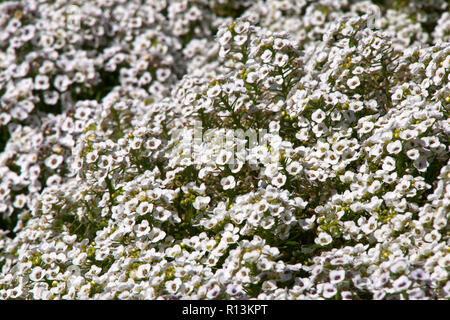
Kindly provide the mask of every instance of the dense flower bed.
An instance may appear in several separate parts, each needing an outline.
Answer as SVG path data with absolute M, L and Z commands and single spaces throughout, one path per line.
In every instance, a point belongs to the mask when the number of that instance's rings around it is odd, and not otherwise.
M 0 299 L 443 299 L 450 298 L 450 242 L 448 221 L 450 213 L 450 8 L 447 1 L 268 0 L 264 1 L 230 0 L 94 0 L 52 1 L 24 0 L 0 2 Z

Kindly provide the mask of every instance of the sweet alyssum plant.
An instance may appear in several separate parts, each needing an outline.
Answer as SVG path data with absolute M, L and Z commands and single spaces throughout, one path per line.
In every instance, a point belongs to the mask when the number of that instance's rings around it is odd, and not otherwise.
M 450 297 L 449 267 L 450 131 L 450 56 L 448 4 L 441 0 L 427 6 L 418 1 L 395 5 L 355 1 L 144 1 L 112 1 L 39 3 L 30 1 L 0 3 L 0 86 L 2 137 L 0 176 L 1 249 L 0 298 L 7 299 L 441 299 Z

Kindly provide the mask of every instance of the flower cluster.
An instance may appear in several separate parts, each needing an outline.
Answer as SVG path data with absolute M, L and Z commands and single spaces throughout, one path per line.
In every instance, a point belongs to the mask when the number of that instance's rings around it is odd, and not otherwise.
M 241 0 L 73 1 L 44 2 L 26 0 L 2 2 L 0 11 L 0 299 L 450 299 L 449 265 L 450 167 L 450 55 L 448 3 L 444 1 L 395 2 L 382 6 L 370 1 Z

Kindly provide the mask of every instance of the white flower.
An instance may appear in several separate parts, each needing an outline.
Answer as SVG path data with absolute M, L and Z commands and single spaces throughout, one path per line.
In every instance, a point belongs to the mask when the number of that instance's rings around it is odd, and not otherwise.
M 330 163 L 328 164 L 334 165 L 338 163 L 339 161 L 339 155 L 331 151 L 327 151 L 325 155 L 325 162 Z
M 360 81 L 358 75 L 357 77 L 356 75 L 351 78 L 347 80 L 347 86 L 352 90 L 356 88 L 360 85 Z
M 423 281 L 425 281 L 429 279 L 429 276 L 423 269 L 419 268 L 420 269 L 416 269 L 411 272 L 411 277 L 416 280 Z
M 239 35 L 235 36 L 234 41 L 238 46 L 244 45 L 247 40 L 247 35 L 241 34 L 243 35 Z
M 234 189 L 233 188 L 235 187 L 236 183 L 234 176 L 230 176 L 232 175 L 229 176 L 224 178 L 222 178 L 220 182 L 224 190 Z
M 37 75 L 35 78 L 34 89 L 37 90 L 45 90 L 49 88 L 49 80 L 47 76 L 41 75 Z
M 301 164 L 300 166 L 300 163 L 296 161 L 292 161 L 286 168 L 286 171 L 291 175 L 297 175 L 303 168 Z
M 315 125 L 312 127 L 312 130 L 316 137 L 319 138 L 323 136 L 323 135 L 328 133 L 328 129 L 326 125 L 324 123 L 320 123 Z
M 389 184 L 390 184 L 396 181 L 397 177 L 397 172 L 394 172 L 390 174 L 384 174 L 383 177 L 383 182 Z
M 209 196 L 204 197 L 202 196 L 197 196 L 193 204 L 194 208 L 198 210 L 205 208 L 209 203 L 211 199 Z
M 311 116 L 311 119 L 317 123 L 322 123 L 324 121 L 326 114 L 321 109 L 317 109 Z
M 396 163 L 395 159 L 389 156 L 386 156 L 383 160 L 383 162 L 382 169 L 388 172 L 392 171 L 396 169 Z
M 403 89 L 400 88 L 396 90 L 392 95 L 392 100 L 400 100 L 403 96 Z
M 151 265 L 147 263 L 148 264 L 143 264 L 138 267 L 138 269 L 136 273 L 136 277 L 139 279 L 145 279 L 149 277 L 151 268 Z
M 216 159 L 216 163 L 219 165 L 224 165 L 228 163 L 229 163 L 230 159 L 232 158 L 233 154 L 231 151 L 223 150 L 221 150 L 218 155 Z
M 400 131 L 399 137 L 404 140 L 410 140 L 415 139 L 418 135 L 418 131 L 414 129 L 415 130 L 413 130 L 408 129 L 401 132 Z
M 162 208 L 164 207 L 158 206 L 154 212 L 153 213 L 153 217 L 158 220 L 162 221 L 166 221 L 171 215 L 171 213 L 169 210 Z
M 259 203 L 254 204 L 254 208 L 257 212 L 262 213 L 263 213 L 269 209 L 269 205 L 267 201 L 264 199 L 258 202 Z
M 322 246 L 325 246 L 331 243 L 332 242 L 332 238 L 328 233 L 322 232 L 321 232 L 315 240 L 315 243 Z
M 155 243 L 160 241 L 165 238 L 166 234 L 164 231 L 158 228 L 153 228 L 148 235 L 149 238 L 152 243 Z
M 278 121 L 271 121 L 269 124 L 269 132 L 271 133 L 278 134 L 280 129 L 280 122 Z
M 262 219 L 260 223 L 260 224 L 262 228 L 267 230 L 273 227 L 275 223 L 275 221 L 273 217 L 267 217 L 263 219 Z
M 258 225 L 262 217 L 262 215 L 258 212 L 256 211 L 251 213 L 247 220 L 249 224 L 254 225 L 254 226 Z
M 273 177 L 271 182 L 272 184 L 273 185 L 278 188 L 282 187 L 285 184 L 286 180 L 286 176 L 280 173 L 279 173 L 274 177 Z
M 98 164 L 100 168 L 107 169 L 111 168 L 112 164 L 113 164 L 113 160 L 112 156 L 108 155 L 109 156 L 103 155 L 101 157 L 100 155 L 100 160 Z
M 96 151 L 93 151 L 89 152 L 86 156 L 86 161 L 87 163 L 91 163 L 95 162 L 98 158 L 98 152 Z
M 267 49 L 266 49 L 261 56 L 262 61 L 265 63 L 270 63 L 272 58 L 272 51 Z
M 258 81 L 259 76 L 258 72 L 250 72 L 247 74 L 246 81 L 247 82 L 252 84 Z
M 62 156 L 54 154 L 53 154 L 47 158 L 44 163 L 45 163 L 46 166 L 52 169 L 54 169 L 58 168 L 61 163 L 62 163 L 64 159 Z
M 181 279 L 177 278 L 173 279 L 175 280 L 170 280 L 165 283 L 165 287 L 169 294 L 176 294 L 181 286 L 182 284 L 182 283 Z
M 219 42 L 221 46 L 224 46 L 229 43 L 232 38 L 232 36 L 231 32 L 227 30 L 227 31 L 222 34 L 219 39 Z
M 345 270 L 340 269 L 338 270 L 334 270 L 330 271 L 329 275 L 331 284 L 334 284 L 342 282 L 345 278 Z
M 226 293 L 229 295 L 233 296 L 239 294 L 243 292 L 243 289 L 241 285 L 232 284 L 228 284 L 230 285 L 227 285 Z
M 393 287 L 396 292 L 403 291 L 407 290 L 410 286 L 411 284 L 411 282 L 405 275 L 401 276 L 396 280 L 393 283 Z
M 131 148 L 131 149 L 136 150 L 140 148 L 142 143 L 142 139 L 138 138 L 135 138 L 130 141 L 129 140 L 129 144 Z
M 139 200 L 137 198 L 133 198 L 131 199 L 125 203 L 125 208 L 127 212 L 131 212 L 137 207 Z
M 73 260 L 73 264 L 77 266 L 80 266 L 84 264 L 87 258 L 87 254 L 84 252 L 80 252 Z
M 234 28 L 234 32 L 236 32 L 238 34 L 246 33 L 248 30 L 250 26 L 250 23 L 247 21 L 241 21 L 237 23 Z
M 209 299 L 214 299 L 218 296 L 221 291 L 220 287 L 217 285 L 214 286 L 214 287 L 207 291 L 206 298 Z
M 428 168 L 429 163 L 425 157 L 422 156 L 413 161 L 413 166 L 420 172 L 426 172 Z
M 325 283 L 323 286 L 322 290 L 322 294 L 324 298 L 328 299 L 331 298 L 336 295 L 337 291 L 337 290 L 334 284 L 330 283 Z
M 377 222 L 375 218 L 373 217 L 371 217 L 367 222 L 367 223 L 362 226 L 361 229 L 365 234 L 367 234 L 371 233 L 376 230 L 377 226 Z
M 308 129 L 304 128 L 300 129 L 296 134 L 295 137 L 301 141 L 307 141 L 309 136 Z
M 141 202 L 136 209 L 136 213 L 138 213 L 140 215 L 144 215 L 150 212 L 152 212 L 153 208 L 153 204 L 145 201 L 143 202 Z
M 12 118 L 10 114 L 6 113 L 2 113 L 4 112 L 0 113 L 0 125 L 4 125 L 5 126 L 10 122 Z
M 15 199 L 13 205 L 16 208 L 23 208 L 27 202 L 28 200 L 27 196 L 24 194 L 20 194 L 15 197 Z
M 402 145 L 400 141 L 398 140 L 391 142 L 386 146 L 386 148 L 389 154 L 398 154 L 402 149 Z
M 212 87 L 207 91 L 207 95 L 210 99 L 211 98 L 217 97 L 220 94 L 221 90 L 220 86 L 218 85 L 216 85 Z
M 419 150 L 415 149 L 411 149 L 407 151 L 406 154 L 411 160 L 415 160 L 419 158 L 420 157 L 420 153 Z
M 369 186 L 367 190 L 368 192 L 373 194 L 377 192 L 381 187 L 382 185 L 380 181 L 379 180 L 375 180 L 375 182 L 374 180 L 370 186 Z
M 139 224 L 134 226 L 134 231 L 136 232 L 136 236 L 139 237 L 144 236 L 148 234 L 150 230 L 150 228 L 148 220 L 144 220 Z
M 161 140 L 154 138 L 152 138 L 146 141 L 146 148 L 152 150 L 156 150 L 161 144 Z
M 398 260 L 393 262 L 390 267 L 390 271 L 393 273 L 399 273 L 404 271 L 407 269 L 408 265 L 406 261 L 402 259 L 403 260 Z
M 42 268 L 38 266 L 38 267 L 33 268 L 32 272 L 30 273 L 29 278 L 33 281 L 40 281 L 44 278 L 45 274 L 45 272 Z
M 346 36 L 346 37 L 351 35 L 354 31 L 353 27 L 350 25 L 346 25 L 344 29 L 341 31 L 342 35 Z
M 359 131 L 361 134 L 365 134 L 371 132 L 373 129 L 375 125 L 372 121 L 364 121 L 361 127 L 361 129 L 359 129 Z
M 288 60 L 288 56 L 285 54 L 278 52 L 275 55 L 273 63 L 277 66 L 282 67 L 286 64 Z
M 164 82 L 170 77 L 171 73 L 170 69 L 166 68 L 160 68 L 162 69 L 157 69 L 156 74 L 158 81 L 163 82 Z

